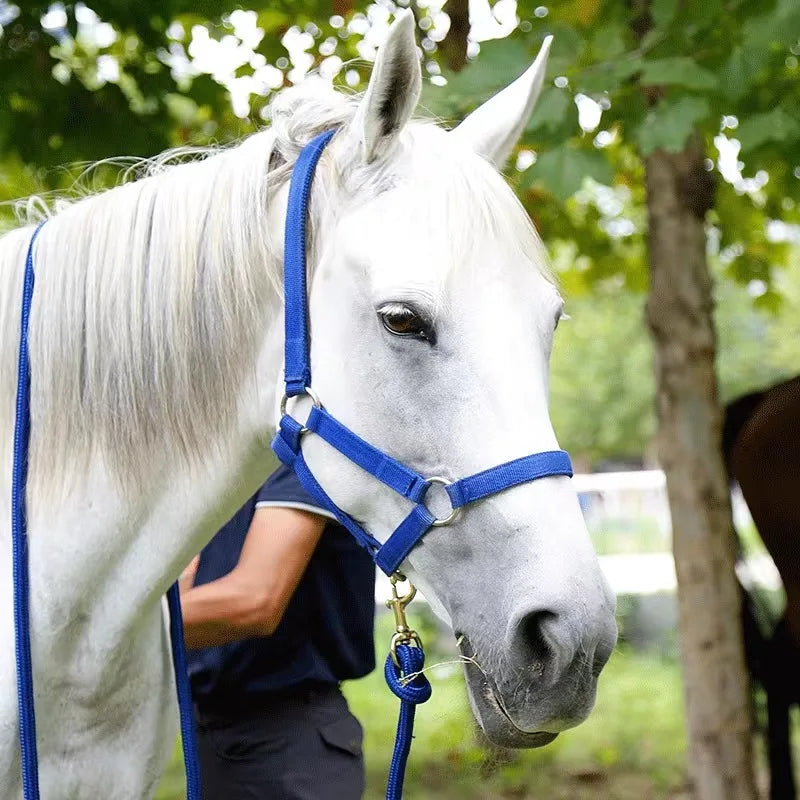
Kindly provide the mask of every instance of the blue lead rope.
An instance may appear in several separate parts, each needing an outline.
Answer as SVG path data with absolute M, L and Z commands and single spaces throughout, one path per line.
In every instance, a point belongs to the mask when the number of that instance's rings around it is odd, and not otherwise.
M 181 741 L 185 768 L 187 800 L 201 800 L 201 778 L 197 750 L 197 743 L 190 683 L 189 683 L 179 590 L 179 585 L 177 581 L 168 589 L 167 596 L 170 619 L 170 634 L 173 656 L 173 661 L 180 718 Z
M 422 671 L 424 664 L 424 653 L 421 647 L 398 644 L 395 650 L 400 666 L 395 663 L 390 653 L 387 657 L 384 668 L 385 679 L 390 689 L 401 701 L 394 748 L 387 783 L 386 800 L 401 800 L 406 765 L 412 743 L 416 706 L 427 701 L 432 696 L 432 688 Z
M 29 589 L 26 490 L 30 425 L 30 374 L 28 344 L 28 327 L 34 284 L 33 256 L 34 244 L 41 230 L 41 223 L 32 235 L 27 254 L 23 281 L 13 454 L 11 507 L 12 523 L 12 560 L 15 645 L 21 762 L 23 793 L 25 800 L 39 800 L 38 762 L 29 622 Z
M 32 666 L 30 642 L 28 546 L 27 531 L 26 492 L 30 430 L 30 371 L 28 347 L 28 331 L 35 276 L 33 265 L 34 245 L 44 223 L 40 223 L 32 235 L 27 254 L 23 282 L 13 455 L 11 511 L 12 517 L 12 555 L 14 620 L 22 783 L 24 800 L 40 799 Z M 201 785 L 190 687 L 189 683 L 178 586 L 177 582 L 170 587 L 167 595 L 170 614 L 170 634 L 179 707 L 182 743 L 186 774 L 187 800 L 201 800 Z

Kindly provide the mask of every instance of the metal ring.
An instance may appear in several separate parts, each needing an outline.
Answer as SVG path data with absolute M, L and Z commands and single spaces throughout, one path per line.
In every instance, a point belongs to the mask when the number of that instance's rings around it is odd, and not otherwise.
M 312 401 L 313 406 L 317 408 L 322 408 L 322 406 L 320 398 L 310 386 L 306 386 L 302 394 L 308 395 Z M 290 396 L 284 392 L 280 405 L 280 412 L 281 416 L 286 415 L 287 404 Z M 304 426 L 302 433 L 307 430 Z M 295 396 L 303 396 L 301 395 L 292 395 Z
M 434 527 L 438 527 L 447 525 L 453 522 L 459 515 L 461 511 L 460 507 L 452 508 L 452 509 L 449 515 L 444 518 L 435 518 L 431 525 Z M 425 479 L 427 484 L 437 484 L 445 487 L 450 485 L 454 482 L 440 476 L 432 476 Z

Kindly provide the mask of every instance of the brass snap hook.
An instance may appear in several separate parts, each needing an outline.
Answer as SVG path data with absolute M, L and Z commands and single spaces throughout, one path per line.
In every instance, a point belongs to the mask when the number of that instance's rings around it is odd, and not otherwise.
M 395 572 L 390 577 L 392 597 L 386 601 L 386 606 L 392 609 L 395 621 L 395 631 L 390 644 L 390 654 L 396 666 L 400 667 L 396 652 L 397 644 L 407 644 L 421 648 L 422 644 L 419 634 L 408 626 L 405 609 L 415 596 L 417 591 L 415 586 L 408 581 L 409 588 L 407 594 L 399 595 L 396 584 L 407 582 L 406 576 L 399 572 Z

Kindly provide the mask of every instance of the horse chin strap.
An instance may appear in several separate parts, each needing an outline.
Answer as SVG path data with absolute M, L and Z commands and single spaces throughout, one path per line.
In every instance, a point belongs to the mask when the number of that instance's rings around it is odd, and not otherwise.
M 336 131 L 330 130 L 319 135 L 302 149 L 291 175 L 285 233 L 284 276 L 285 304 L 285 394 L 281 404 L 281 421 L 271 447 L 282 462 L 293 469 L 302 485 L 324 508 L 328 509 L 370 554 L 392 582 L 392 597 L 386 604 L 394 610 L 396 629 L 385 665 L 385 677 L 391 689 L 401 700 L 401 711 L 386 796 L 388 800 L 400 800 L 406 762 L 410 748 L 415 706 L 429 699 L 432 690 L 422 671 L 425 657 L 418 634 L 407 626 L 404 610 L 416 592 L 412 585 L 405 596 L 398 595 L 397 584 L 406 580 L 398 570 L 410 552 L 430 528 L 448 525 L 458 517 L 463 507 L 514 486 L 547 476 L 573 476 L 569 455 L 563 450 L 539 452 L 498 465 L 468 477 L 454 480 L 439 476 L 425 477 L 362 439 L 327 412 L 311 386 L 306 269 L 306 231 L 310 193 L 316 164 Z M 371 475 L 414 504 L 411 510 L 383 545 L 333 502 L 312 474 L 303 457 L 302 440 L 307 433 L 317 435 Z M 453 510 L 444 518 L 436 518 L 424 503 L 427 492 L 433 484 L 445 487 Z M 304 425 L 287 413 L 289 398 L 307 394 L 313 405 Z

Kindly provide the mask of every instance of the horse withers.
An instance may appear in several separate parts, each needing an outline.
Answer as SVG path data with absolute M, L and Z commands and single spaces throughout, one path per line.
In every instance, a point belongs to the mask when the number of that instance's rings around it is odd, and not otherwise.
M 430 122 L 411 120 L 422 83 L 411 17 L 402 17 L 390 28 L 363 99 L 351 98 L 313 81 L 275 96 L 271 128 L 188 164 L 158 160 L 148 177 L 75 202 L 50 218 L 35 244 L 36 284 L 30 323 L 32 429 L 28 491 L 33 655 L 42 793 L 45 798 L 151 797 L 171 751 L 177 723 L 170 655 L 160 599 L 182 569 L 265 478 L 282 361 L 281 264 L 288 175 L 301 148 L 322 130 L 338 129 L 319 164 L 312 191 L 309 234 L 311 356 L 315 388 L 336 417 L 376 446 L 423 474 L 453 479 L 532 452 L 558 449 L 547 411 L 547 360 L 563 301 L 547 271 L 543 248 L 519 203 L 498 173 L 524 127 L 543 82 L 549 40 L 530 70 L 449 132 Z M 475 717 L 498 745 L 538 746 L 586 717 L 594 701 L 596 680 L 615 643 L 614 599 L 602 575 L 568 477 L 551 477 L 512 488 L 467 508 L 452 525 L 430 531 L 403 565 L 455 633 L 470 661 L 466 678 Z M 309 466 L 333 500 L 382 542 L 408 511 L 408 503 L 312 436 L 303 446 Z M 4 449 L 9 457 L 23 263 L 31 226 L 0 239 Z M 6 644 L 0 657 L 0 795 L 12 799 L 20 793 L 10 582 L 0 582 L 0 636 Z M 428 502 L 436 516 L 447 516 L 446 496 L 432 492 Z M 0 540 L 10 565 L 9 528 L 4 525 Z M 2 497 L 9 498 L 7 470 Z

